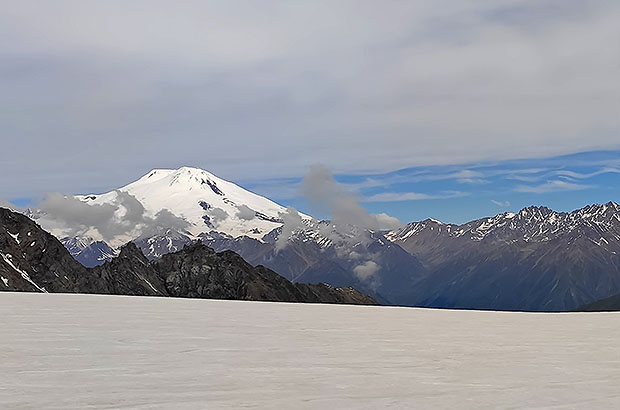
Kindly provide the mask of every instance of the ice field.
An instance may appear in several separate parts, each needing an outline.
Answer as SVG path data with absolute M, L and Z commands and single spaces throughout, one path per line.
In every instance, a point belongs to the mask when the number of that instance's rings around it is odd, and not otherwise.
M 5 409 L 439 409 L 571 409 L 620 408 L 620 313 L 538 314 L 415 309 L 404 308 L 243 302 L 187 299 L 78 295 L 0 293 L 0 408 Z

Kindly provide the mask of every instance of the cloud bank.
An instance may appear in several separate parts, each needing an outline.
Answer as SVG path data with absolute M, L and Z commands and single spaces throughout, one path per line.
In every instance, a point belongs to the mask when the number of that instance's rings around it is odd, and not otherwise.
M 285 2 L 266 0 L 258 7 L 250 2 L 136 0 L 131 2 L 61 0 L 52 2 L 8 1 L 0 3 L 0 105 L 0 127 L 3 131 L 3 155 L 0 161 L 0 197 L 37 197 L 45 191 L 72 192 L 101 192 L 121 184 L 155 166 L 170 167 L 191 163 L 233 180 L 262 180 L 268 177 L 302 176 L 304 167 L 321 161 L 338 173 L 383 172 L 416 165 L 447 164 L 547 156 L 619 146 L 620 116 L 620 84 L 617 80 L 620 63 L 620 3 L 616 1 L 536 0 L 428 0 L 411 2 L 307 1 Z M 463 177 L 463 184 L 480 183 L 479 178 Z
M 189 223 L 185 220 L 174 215 L 166 209 L 160 211 L 153 216 L 149 216 L 146 212 L 143 205 L 131 194 L 116 190 L 116 197 L 113 203 L 99 204 L 88 204 L 72 196 L 67 196 L 57 193 L 49 193 L 37 208 L 41 213 L 41 217 L 37 220 L 43 228 L 49 230 L 57 236 L 88 236 L 103 240 L 115 246 L 128 240 L 143 236 L 152 236 L 164 230 L 170 229 L 182 231 L 189 227 Z

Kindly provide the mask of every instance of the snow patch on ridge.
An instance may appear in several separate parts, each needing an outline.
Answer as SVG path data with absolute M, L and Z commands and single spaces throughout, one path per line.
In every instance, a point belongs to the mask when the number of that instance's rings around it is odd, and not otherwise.
M 29 282 L 30 283 L 40 291 L 44 293 L 49 293 L 44 289 L 46 288 L 41 287 L 34 282 L 30 277 L 29 274 L 22 270 L 17 267 L 12 261 L 12 255 L 10 254 L 4 254 L 0 252 L 0 257 L 2 257 L 4 261 L 16 271 L 21 274 L 22 278 Z
M 20 243 L 19 237 L 19 233 L 15 234 L 13 234 L 7 231 L 7 232 L 15 241 L 19 246 L 21 242 Z

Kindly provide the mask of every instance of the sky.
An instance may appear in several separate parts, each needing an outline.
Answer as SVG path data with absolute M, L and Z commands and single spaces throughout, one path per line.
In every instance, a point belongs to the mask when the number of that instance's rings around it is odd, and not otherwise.
M 362 205 L 372 212 L 386 212 L 405 221 L 433 217 L 454 223 L 538 203 L 565 211 L 594 202 L 618 201 L 618 161 L 620 150 L 620 3 L 616 1 L 537 0 L 319 1 L 89 1 L 0 1 L 0 199 L 23 205 L 35 203 L 47 192 L 75 193 L 102 192 L 125 185 L 154 168 L 200 167 L 287 205 L 307 208 L 296 187 L 312 165 L 322 164 L 360 196 Z
M 528 206 L 545 206 L 560 212 L 568 212 L 595 203 L 620 202 L 620 151 L 593 151 L 555 157 L 437 166 L 419 166 L 381 174 L 355 175 L 335 175 L 336 180 L 351 192 L 355 193 L 363 206 L 371 213 L 386 213 L 406 223 L 432 218 L 449 223 L 463 223 L 479 218 L 505 212 L 516 212 Z M 319 209 L 313 207 L 300 192 L 301 179 L 289 178 L 242 184 L 251 190 L 261 193 L 281 203 L 298 208 L 320 218 L 330 217 Z

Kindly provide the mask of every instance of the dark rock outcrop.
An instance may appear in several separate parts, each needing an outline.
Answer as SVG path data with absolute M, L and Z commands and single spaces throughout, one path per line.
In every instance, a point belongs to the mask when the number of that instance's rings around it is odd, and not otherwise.
M 337 288 L 326 285 L 295 284 L 271 270 L 262 266 L 254 267 L 233 251 L 216 252 L 211 248 L 200 243 L 192 244 L 177 252 L 164 255 L 161 259 L 150 262 L 133 242 L 122 246 L 119 256 L 93 268 L 86 268 L 72 258 L 68 251 L 58 239 L 43 230 L 34 221 L 23 215 L 0 207 L 0 290 L 10 291 L 94 293 L 106 294 L 183 297 L 267 301 L 322 303 L 377 304 L 375 300 L 351 288 Z
M 19 291 L 77 292 L 81 289 L 92 289 L 98 291 L 103 291 L 92 274 L 72 257 L 58 239 L 41 229 L 36 223 L 26 216 L 0 207 L 0 290 Z
M 323 284 L 312 285 L 308 284 L 295 284 L 273 271 L 263 266 L 254 267 L 233 251 L 218 252 L 200 243 L 196 243 L 185 247 L 182 251 L 165 255 L 160 259 L 151 262 L 151 266 L 165 282 L 165 287 L 171 296 L 225 299 L 325 303 L 378 304 L 373 299 L 351 288 L 336 288 Z
M 104 284 L 109 293 L 124 295 L 168 296 L 168 293 L 162 280 L 149 264 L 149 262 L 138 248 L 132 243 L 128 243 L 122 247 L 119 256 L 91 270 Z
M 582 306 L 577 309 L 577 311 L 588 312 L 595 312 L 616 311 L 620 311 L 620 294 L 618 294 L 613 296 L 591 303 Z

